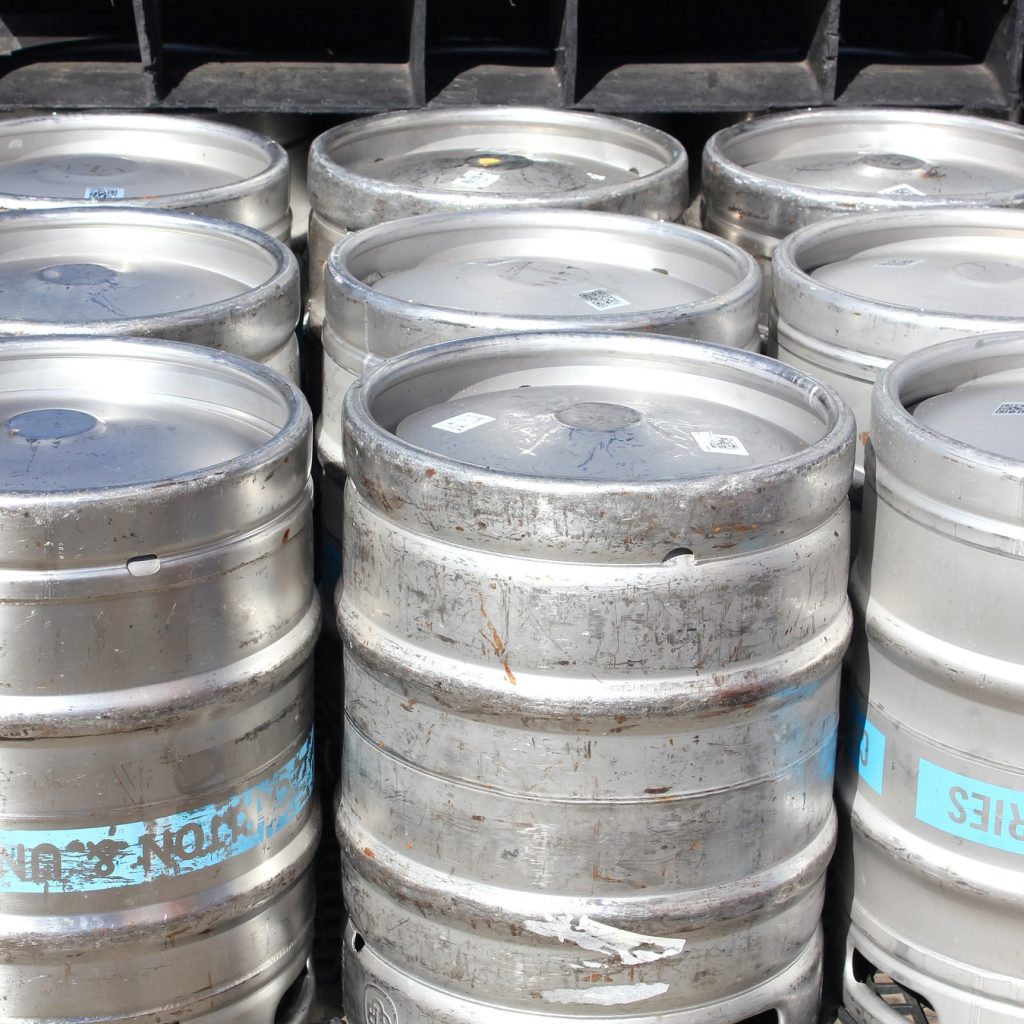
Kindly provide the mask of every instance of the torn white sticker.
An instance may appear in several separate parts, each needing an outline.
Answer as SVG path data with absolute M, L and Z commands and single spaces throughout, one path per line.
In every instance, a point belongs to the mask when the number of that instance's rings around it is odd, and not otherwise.
M 739 438 L 733 435 L 723 435 L 708 431 L 695 431 L 691 433 L 698 445 L 703 452 L 711 454 L 721 454 L 743 456 L 749 456 L 749 453 Z
M 881 268 L 889 268 L 902 269 L 914 266 L 922 262 L 922 259 L 905 257 L 892 257 L 876 262 L 873 266 Z
M 580 948 L 617 958 L 623 965 L 632 966 L 656 961 L 681 954 L 685 945 L 685 939 L 646 936 L 595 921 L 582 914 L 575 922 L 570 915 L 553 915 L 543 920 L 526 920 L 523 925 L 527 930 L 539 936 L 554 938 L 561 942 L 571 942 Z
M 584 292 L 578 293 L 578 297 L 595 309 L 602 310 L 631 305 L 628 300 L 603 288 L 595 288 Z
M 471 430 L 490 422 L 494 422 L 494 417 L 483 414 L 469 412 L 432 424 L 433 428 L 457 434 Z
M 84 198 L 88 200 L 97 200 L 102 201 L 113 200 L 117 200 L 125 198 L 125 189 L 119 187 L 109 186 L 88 186 L 84 192 Z
M 454 188 L 476 189 L 485 189 L 499 180 L 502 175 L 480 168 L 475 168 L 465 172 L 450 183 Z
M 641 983 L 625 985 L 601 984 L 579 989 L 556 989 L 540 993 L 545 1002 L 565 1004 L 614 1005 L 624 1005 L 643 1001 L 663 994 L 668 991 L 669 985 L 660 983 Z
M 994 410 L 993 415 L 999 416 L 1003 416 L 1012 415 L 1010 416 L 1024 415 L 1024 401 L 1020 402 L 1011 401 L 1002 403 Z
M 900 183 L 880 190 L 879 194 L 914 196 L 924 196 L 926 193 L 907 183 Z

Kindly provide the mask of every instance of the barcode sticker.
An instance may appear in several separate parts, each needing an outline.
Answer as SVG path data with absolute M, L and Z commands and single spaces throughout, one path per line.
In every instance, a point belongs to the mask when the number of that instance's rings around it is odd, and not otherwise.
M 468 431 L 487 423 L 494 422 L 495 417 L 477 413 L 468 412 L 433 424 L 433 428 L 456 434 Z
M 120 199 L 125 198 L 125 191 L 123 188 L 110 186 L 90 186 L 85 189 L 84 194 L 84 198 L 90 200 L 98 200 L 102 201 Z
M 901 269 L 911 267 L 924 261 L 921 259 L 902 257 L 893 257 L 876 262 L 873 266 L 881 268 L 897 268 Z
M 993 415 L 1002 416 L 1010 415 L 1015 416 L 1019 415 L 1024 416 L 1024 401 L 1018 402 L 1011 401 L 1002 403 L 994 410 Z
M 691 433 L 702 451 L 711 454 L 722 454 L 742 456 L 749 456 L 749 453 L 739 438 L 732 435 L 722 435 L 707 431 L 696 431 Z
M 880 190 L 879 194 L 914 196 L 924 196 L 926 193 L 907 183 L 900 183 Z
M 629 301 L 622 297 L 605 289 L 596 288 L 584 292 L 578 293 L 578 297 L 595 309 L 602 310 L 630 305 Z
M 475 168 L 465 172 L 450 183 L 454 188 L 476 189 L 485 189 L 500 179 L 501 175 L 479 168 Z

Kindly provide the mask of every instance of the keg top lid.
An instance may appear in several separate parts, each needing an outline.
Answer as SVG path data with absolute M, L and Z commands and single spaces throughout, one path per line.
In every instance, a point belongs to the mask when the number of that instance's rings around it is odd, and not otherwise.
M 1024 463 L 1024 378 L 1018 374 L 1016 380 L 1001 381 L 983 378 L 960 385 L 945 393 L 927 399 L 919 403 L 912 413 L 916 419 L 935 431 L 982 450 Z
M 0 492 L 41 494 L 92 491 L 152 484 L 194 474 L 251 453 L 279 433 L 294 413 L 290 405 L 295 403 L 283 381 L 266 383 L 267 371 L 231 357 L 175 343 L 68 339 L 58 343 L 43 339 L 24 343 L 4 342 L 0 349 Z
M 627 313 L 661 309 L 704 300 L 717 293 L 707 280 L 677 276 L 664 267 L 641 268 L 603 260 L 598 253 L 594 259 L 562 257 L 556 251 L 545 257 L 545 238 L 537 238 L 536 256 L 454 258 L 426 262 L 385 276 L 373 286 L 377 291 L 412 303 L 491 314 L 582 317 L 608 313 Z M 704 277 L 715 276 L 711 267 Z M 727 280 L 725 288 L 735 283 Z
M 1024 189 L 1024 133 L 982 119 L 930 112 L 890 110 L 855 111 L 833 110 L 777 115 L 755 120 L 724 132 L 723 153 L 751 173 L 801 187 L 911 201 L 922 197 L 945 198 L 1017 191 Z
M 192 118 L 158 114 L 59 114 L 47 117 L 19 118 L 0 123 L 0 195 L 83 202 L 142 201 L 220 189 L 254 178 L 283 159 L 276 144 L 250 131 Z
M 850 257 L 825 264 L 811 271 L 811 276 L 825 285 L 868 299 L 898 306 L 924 309 L 930 312 L 1019 318 L 1024 317 L 1024 241 L 1007 231 L 990 235 L 979 229 L 976 234 L 952 231 L 944 238 L 941 233 L 866 246 Z M 884 231 L 873 236 L 884 239 Z
M 122 321 L 185 312 L 235 298 L 282 276 L 283 258 L 279 244 L 257 232 L 231 224 L 186 215 L 120 208 L 98 207 L 51 211 L 33 211 L 0 215 L 0 321 L 73 326 L 89 323 Z
M 768 410 L 731 406 L 728 395 L 709 387 L 709 397 L 682 394 L 670 387 L 658 391 L 656 380 L 647 380 L 647 387 L 592 382 L 553 372 L 551 383 L 481 390 L 421 410 L 403 419 L 396 428 L 397 436 L 432 453 L 483 468 L 541 478 L 640 482 L 689 478 L 738 471 L 770 463 L 807 447 L 794 433 L 770 419 Z

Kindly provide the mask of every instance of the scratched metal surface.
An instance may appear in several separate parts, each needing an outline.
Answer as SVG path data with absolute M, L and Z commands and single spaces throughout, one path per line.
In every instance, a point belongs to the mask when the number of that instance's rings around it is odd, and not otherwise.
M 849 835 L 840 845 L 841 906 L 852 921 L 846 945 L 845 1002 L 863 1024 L 886 1019 L 869 989 L 866 962 L 925 999 L 941 1021 L 1020 1022 L 1024 1016 L 1024 871 L 1024 768 L 1020 740 L 1024 718 L 1019 603 L 1024 590 L 1024 462 L 1020 457 L 1024 386 L 1024 333 L 951 341 L 900 360 L 881 375 L 874 396 L 864 501 L 865 533 L 850 583 L 859 622 L 853 642 L 846 747 L 839 759 L 839 798 L 850 819 Z
M 681 220 L 688 196 L 688 160 L 679 141 L 647 125 L 607 115 L 539 108 L 480 106 L 450 110 L 440 109 L 398 112 L 360 119 L 327 131 L 315 140 L 310 150 L 308 184 L 312 209 L 308 234 L 310 277 L 309 322 L 318 334 L 324 318 L 323 269 L 331 249 L 347 232 L 417 214 L 516 207 L 606 210 L 671 221 Z
M 259 365 L 197 347 L 142 340 L 7 339 L 0 348 L 0 676 L 5 694 L 0 711 L 0 992 L 5 1020 L 113 1020 L 272 1024 L 283 996 L 302 975 L 312 940 L 313 885 L 309 866 L 321 828 L 312 795 L 312 648 L 319 625 L 319 604 L 313 583 L 310 501 L 311 417 L 296 388 Z
M 348 1013 L 410 1022 L 512 1021 L 534 1011 L 556 1021 L 614 1008 L 624 1021 L 741 1019 L 772 1008 L 807 1024 L 819 1011 L 822 885 L 836 830 L 831 795 L 840 657 L 849 635 L 847 494 L 853 458 L 853 419 L 834 393 L 770 360 L 739 350 L 649 336 L 548 334 L 458 342 L 398 357 L 354 386 L 347 399 L 345 545 L 341 618 L 345 639 L 346 720 L 338 817 L 348 911 L 344 978 Z M 551 434 L 580 450 L 575 469 L 547 464 Z M 538 441 L 532 463 L 521 441 Z
M 185 341 L 242 355 L 265 364 L 293 380 L 298 380 L 298 342 L 294 334 L 301 306 L 299 268 L 294 256 L 285 244 L 253 228 L 191 214 L 107 206 L 84 206 L 72 209 L 20 211 L 0 214 L 0 335 L 142 336 Z

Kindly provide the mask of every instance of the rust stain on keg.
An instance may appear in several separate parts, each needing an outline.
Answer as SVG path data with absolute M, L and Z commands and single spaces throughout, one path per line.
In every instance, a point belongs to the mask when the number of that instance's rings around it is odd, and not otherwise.
M 432 467 L 426 469 L 424 475 L 429 478 L 433 478 L 436 474 L 436 470 Z
M 362 851 L 365 856 L 370 859 L 375 859 L 376 855 L 372 849 L 368 847 L 364 847 Z
M 870 435 L 869 431 L 865 431 L 860 434 L 860 441 L 862 446 L 866 446 L 869 440 Z
M 644 794 L 659 795 L 667 793 L 672 787 L 670 786 L 662 786 L 660 787 L 649 787 L 644 790 Z
M 282 545 L 287 543 L 291 537 L 291 533 L 290 528 L 285 530 L 282 536 Z

